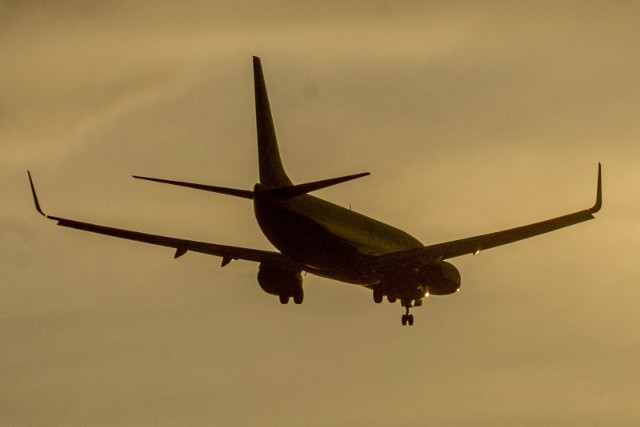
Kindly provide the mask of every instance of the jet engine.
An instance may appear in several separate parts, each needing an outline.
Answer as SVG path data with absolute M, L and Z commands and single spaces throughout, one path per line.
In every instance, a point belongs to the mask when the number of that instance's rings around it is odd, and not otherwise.
M 440 261 L 435 263 L 430 264 L 424 268 L 422 272 L 429 294 L 436 295 L 448 295 L 456 292 L 459 290 L 461 283 L 461 275 L 455 266 L 447 262 Z
M 267 293 L 274 295 L 278 295 L 281 303 L 284 304 L 288 303 L 290 297 L 293 297 L 295 304 L 301 304 L 303 300 L 302 278 L 301 271 L 294 270 L 281 266 L 268 263 L 261 263 L 257 277 L 258 282 L 261 288 Z

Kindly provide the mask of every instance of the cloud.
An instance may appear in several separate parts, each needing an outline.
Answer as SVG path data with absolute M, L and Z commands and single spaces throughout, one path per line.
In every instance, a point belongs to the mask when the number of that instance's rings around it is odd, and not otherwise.
M 638 111 L 637 5 L 631 2 L 574 4 L 553 2 L 308 2 L 299 5 L 288 2 L 129 2 L 122 4 L 63 2 L 2 2 L 0 90 L 0 190 L 6 203 L 0 220 L 1 274 L 0 424 L 169 424 L 280 425 L 289 423 L 386 425 L 422 419 L 437 424 L 565 424 L 569 421 L 633 423 L 637 418 L 637 321 L 636 214 Z M 305 275 L 305 305 L 284 307 L 257 287 L 254 264 L 235 262 L 221 270 L 218 259 L 190 253 L 174 262 L 172 251 L 56 227 L 35 213 L 24 170 L 32 170 L 45 210 L 83 220 L 208 241 L 268 248 L 245 201 L 131 180 L 132 173 L 250 189 L 257 174 L 250 57 L 256 53 L 263 59 L 283 157 L 293 179 L 305 181 L 370 170 L 373 176 L 317 194 L 407 230 L 427 243 L 470 236 L 586 208 L 592 203 L 597 161 L 604 162 L 604 208 L 595 221 L 514 245 L 454 260 L 464 276 L 460 295 L 430 299 L 416 314 L 417 324 L 410 330 L 399 328 L 399 306 L 373 304 L 368 291 Z

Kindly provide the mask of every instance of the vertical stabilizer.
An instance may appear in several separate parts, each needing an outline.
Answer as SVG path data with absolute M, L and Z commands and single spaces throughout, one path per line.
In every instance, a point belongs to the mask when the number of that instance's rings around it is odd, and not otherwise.
M 275 130 L 271 113 L 267 91 L 260 58 L 253 56 L 254 83 L 258 147 L 259 155 L 259 166 L 260 182 L 263 184 L 276 187 L 293 185 L 291 181 L 286 174 L 280 157 Z

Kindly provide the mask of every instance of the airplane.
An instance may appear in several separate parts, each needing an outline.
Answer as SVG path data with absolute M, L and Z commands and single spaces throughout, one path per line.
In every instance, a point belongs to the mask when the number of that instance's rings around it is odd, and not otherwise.
M 246 190 L 133 175 L 137 179 L 184 187 L 252 200 L 256 219 L 262 232 L 278 251 L 262 250 L 195 241 L 93 224 L 45 214 L 40 205 L 30 171 L 27 170 L 36 211 L 61 226 L 175 249 L 175 259 L 191 251 L 220 257 L 222 268 L 235 259 L 258 263 L 257 282 L 265 292 L 279 297 L 280 303 L 287 304 L 291 297 L 295 304 L 301 304 L 304 298 L 302 273 L 306 273 L 364 287 L 372 291 L 374 303 L 381 303 L 385 296 L 391 304 L 399 300 L 405 311 L 401 318 L 402 325 L 413 325 L 414 318 L 409 309 L 422 305 L 423 299 L 430 295 L 449 295 L 460 291 L 461 275 L 457 268 L 445 260 L 515 242 L 593 219 L 602 206 L 602 171 L 599 162 L 595 204 L 590 208 L 536 223 L 500 231 L 426 246 L 407 232 L 308 194 L 324 188 L 366 176 L 368 172 L 294 185 L 285 171 L 280 155 L 261 60 L 253 56 L 253 67 L 259 171 L 259 182 L 250 190 Z

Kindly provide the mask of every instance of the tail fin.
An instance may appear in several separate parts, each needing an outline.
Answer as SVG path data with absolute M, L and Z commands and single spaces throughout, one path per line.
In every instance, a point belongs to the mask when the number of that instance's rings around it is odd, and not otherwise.
M 263 184 L 276 187 L 291 186 L 292 182 L 287 175 L 285 171 L 280 157 L 276 135 L 270 108 L 268 96 L 260 58 L 253 56 L 254 83 L 258 147 L 259 155 L 259 166 L 260 182 Z

